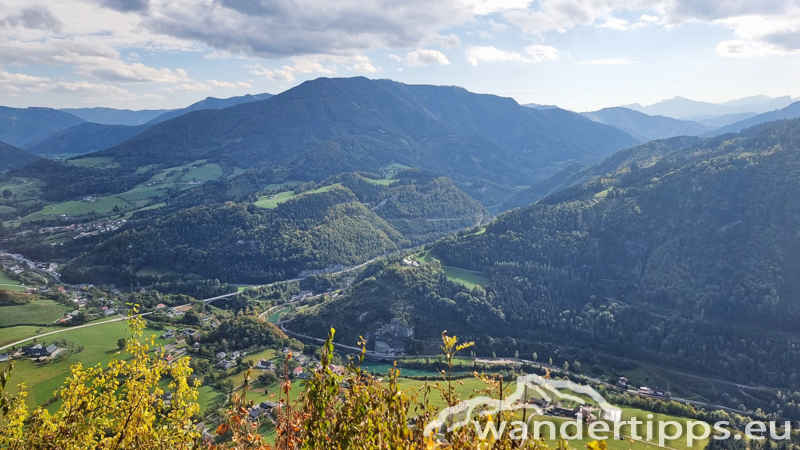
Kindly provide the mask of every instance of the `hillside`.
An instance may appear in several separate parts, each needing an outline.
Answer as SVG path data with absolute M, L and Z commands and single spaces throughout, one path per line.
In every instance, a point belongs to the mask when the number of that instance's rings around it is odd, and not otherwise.
M 377 172 L 386 165 L 397 163 L 423 168 L 457 179 L 484 179 L 510 185 L 527 184 L 556 172 L 568 160 L 598 160 L 637 141 L 620 131 L 563 110 L 536 110 L 521 106 L 511 99 L 471 93 L 461 88 L 402 84 L 387 80 L 369 80 L 365 78 L 333 79 L 319 78 L 265 100 L 250 102 L 222 110 L 196 111 L 159 124 L 118 146 L 93 155 L 113 158 L 124 166 L 135 167 L 147 164 L 177 165 L 200 159 L 235 167 L 260 168 L 289 167 L 295 179 L 320 179 L 343 172 L 362 170 Z
M 0 142 L 0 171 L 5 171 L 19 168 L 39 159 L 39 157 L 34 154 L 7 144 Z
M 165 109 L 155 110 L 125 110 L 103 107 L 94 107 L 92 108 L 62 108 L 60 110 L 74 115 L 88 122 L 107 125 L 122 125 L 133 126 L 142 125 L 155 118 L 172 110 Z
M 144 125 L 137 126 L 117 125 L 105 125 L 97 123 L 87 122 L 56 133 L 50 137 L 27 148 L 30 152 L 42 155 L 72 155 L 90 153 L 110 148 L 135 136 L 150 126 Z
M 582 113 L 582 115 L 596 122 L 612 126 L 625 132 L 642 142 L 684 135 L 694 136 L 701 135 L 711 130 L 712 127 L 705 126 L 693 121 L 679 120 L 663 116 L 652 116 L 623 107 L 606 108 L 593 112 Z
M 359 264 L 379 255 L 421 242 L 431 241 L 448 233 L 481 224 L 486 210 L 444 178 L 418 181 L 408 179 L 386 186 L 373 183 L 355 174 L 341 175 L 325 187 L 269 205 L 259 201 L 254 204 L 238 203 L 212 204 L 185 208 L 127 230 L 90 249 L 88 253 L 70 262 L 64 273 L 65 279 L 116 282 L 131 282 L 139 269 L 150 267 L 181 274 L 196 274 L 208 278 L 240 283 L 260 283 L 295 278 L 304 271 Z
M 22 148 L 47 138 L 55 133 L 84 122 L 83 120 L 71 114 L 49 108 L 38 108 L 34 107 L 22 109 L 4 107 L 0 106 L 0 141 Z
M 266 99 L 273 95 L 265 93 L 263 94 L 251 95 L 249 94 L 242 96 L 221 99 L 213 97 L 208 97 L 185 108 L 167 111 L 145 122 L 150 125 L 156 124 L 194 111 L 212 109 L 222 109 L 234 106 L 239 104 Z
M 784 108 L 757 115 L 719 128 L 708 133 L 708 136 L 715 136 L 727 133 L 735 133 L 747 128 L 763 123 L 777 120 L 792 119 L 800 116 L 800 102 L 795 102 Z
M 586 350 L 695 371 L 731 380 L 756 380 L 770 386 L 800 387 L 800 341 L 795 333 L 800 314 L 800 241 L 796 238 L 800 223 L 800 119 L 766 124 L 723 139 L 672 138 L 624 151 L 604 162 L 605 173 L 527 206 L 501 215 L 481 232 L 444 238 L 434 245 L 429 256 L 439 258 L 444 265 L 482 272 L 490 280 L 484 287 L 492 306 L 503 312 L 504 325 L 483 328 L 480 334 L 504 340 L 505 354 L 530 354 L 546 342 L 558 346 L 558 359 Z M 352 333 L 365 332 L 361 323 L 331 323 Z M 328 307 L 344 318 L 347 298 Z M 416 319 L 394 311 L 394 316 L 410 322 Z M 362 312 L 383 306 L 358 304 Z M 469 328 L 458 330 L 475 336 Z

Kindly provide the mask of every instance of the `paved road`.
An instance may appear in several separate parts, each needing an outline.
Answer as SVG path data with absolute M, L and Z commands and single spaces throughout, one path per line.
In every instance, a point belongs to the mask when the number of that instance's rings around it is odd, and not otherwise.
M 40 334 L 0 347 L 0 350 L 6 349 L 34 339 L 42 337 L 86 327 L 102 325 L 119 321 L 128 320 L 128 317 L 119 316 L 118 318 L 101 322 L 90 323 L 73 327 L 65 328 L 50 332 Z M 137 315 L 137 317 L 144 316 L 150 314 L 149 312 Z

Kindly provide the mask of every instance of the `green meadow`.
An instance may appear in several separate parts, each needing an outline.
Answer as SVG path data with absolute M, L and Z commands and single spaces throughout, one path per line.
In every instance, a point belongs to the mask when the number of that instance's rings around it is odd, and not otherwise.
M 73 310 L 73 308 L 68 307 L 51 300 L 38 300 L 24 305 L 4 306 L 0 306 L 0 327 L 9 327 L 20 324 L 34 324 L 47 325 L 64 316 L 64 314 Z

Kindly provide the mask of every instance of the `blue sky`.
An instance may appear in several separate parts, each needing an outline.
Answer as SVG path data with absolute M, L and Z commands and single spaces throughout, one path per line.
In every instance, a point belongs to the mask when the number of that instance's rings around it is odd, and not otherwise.
M 136 109 L 180 108 L 208 96 L 224 97 L 262 92 L 277 93 L 319 76 L 364 76 L 413 83 L 460 85 L 472 91 L 512 97 L 521 103 L 554 104 L 580 112 L 634 102 L 650 104 L 676 95 L 715 103 L 757 94 L 800 97 L 800 2 L 783 0 L 404 0 L 61 0 L 57 2 L 0 0 L 0 104 L 8 106 L 90 107 L 97 106 Z

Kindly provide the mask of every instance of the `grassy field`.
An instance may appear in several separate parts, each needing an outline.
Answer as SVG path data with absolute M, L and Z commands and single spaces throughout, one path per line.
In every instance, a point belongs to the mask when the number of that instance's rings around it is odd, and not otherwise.
M 27 288 L 20 283 L 19 281 L 11 279 L 4 271 L 0 271 L 0 289 L 4 289 L 10 291 L 24 292 Z
M 324 192 L 329 190 L 335 186 L 341 185 L 341 183 L 337 183 L 332 185 L 322 187 L 318 189 L 298 194 L 294 193 L 294 191 L 287 191 L 274 195 L 268 195 L 259 197 L 255 204 L 256 206 L 269 209 L 272 209 L 278 206 L 278 204 L 282 203 L 292 198 L 305 194 L 312 194 Z
M 472 271 L 448 266 L 442 266 L 442 269 L 450 280 L 464 285 L 469 288 L 473 288 L 477 285 L 485 286 L 489 283 L 489 279 Z M 423 256 L 415 255 L 413 258 L 421 262 L 431 263 L 434 257 L 427 251 Z M 485 229 L 482 230 L 477 233 L 485 232 Z
M 372 179 L 366 178 L 369 182 L 380 185 L 387 186 L 397 182 L 397 180 L 389 179 Z
M 38 300 L 25 305 L 5 306 L 0 307 L 0 327 L 7 327 L 19 324 L 36 324 L 47 325 L 64 316 L 65 313 L 74 310 L 51 300 Z M 1 335 L 3 330 L 0 330 Z
M 150 267 L 144 267 L 136 272 L 136 276 L 163 276 L 168 275 L 175 274 L 175 272 L 168 270 L 162 270 Z
M 93 167 L 114 168 L 119 167 L 119 164 L 110 157 L 88 157 L 84 158 L 76 159 L 66 161 L 67 164 L 79 167 Z
M 48 206 L 21 219 L 21 221 L 51 220 L 61 215 L 73 216 L 81 216 L 93 213 L 103 216 L 113 214 L 115 206 L 120 211 L 127 213 L 140 210 L 152 209 L 164 206 L 164 203 L 150 204 L 167 195 L 169 191 L 175 189 L 189 189 L 197 186 L 197 184 L 188 184 L 194 180 L 205 182 L 223 177 L 223 169 L 217 164 L 207 164 L 205 160 L 200 160 L 180 166 L 165 169 L 155 175 L 149 180 L 128 191 L 114 195 L 98 197 L 96 201 L 90 202 L 79 200 L 68 201 Z M 68 163 L 90 167 L 101 166 L 109 163 L 112 159 L 105 157 L 95 157 L 72 160 Z
M 411 168 L 412 167 L 397 163 L 393 163 L 384 167 L 379 170 L 384 176 L 386 178 L 390 178 L 400 171 L 406 169 Z
M 37 335 L 36 331 L 42 328 L 41 327 L 33 326 L 16 326 L 7 328 L 0 329 L 0 347 L 8 345 L 26 338 L 33 337 Z M 45 331 L 52 331 L 52 329 L 45 329 Z
M 78 328 L 42 338 L 39 343 L 48 344 L 57 339 L 64 339 L 70 344 L 65 355 L 47 364 L 39 364 L 25 358 L 17 360 L 11 380 L 24 381 L 30 394 L 26 400 L 31 407 L 42 404 L 51 398 L 54 391 L 61 385 L 68 375 L 70 367 L 75 364 L 80 363 L 84 366 L 92 366 L 100 363 L 105 364 L 114 353 L 118 352 L 117 343 L 118 338 L 128 338 L 127 321 L 118 321 L 102 325 L 82 328 Z M 145 329 L 145 337 L 163 331 Z M 157 339 L 157 344 L 163 344 L 171 342 Z M 0 369 L 5 368 L 5 364 L 0 364 Z M 3 330 L 3 340 L 7 339 Z M 79 347 L 83 347 L 83 351 L 78 351 Z

